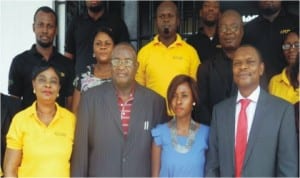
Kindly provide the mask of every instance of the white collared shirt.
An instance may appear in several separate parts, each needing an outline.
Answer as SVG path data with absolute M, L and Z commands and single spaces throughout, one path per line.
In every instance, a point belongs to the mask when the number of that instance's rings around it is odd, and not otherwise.
M 236 136 L 237 129 L 238 117 L 241 109 L 241 105 L 240 100 L 243 99 L 247 99 L 252 100 L 246 109 L 247 121 L 248 126 L 247 129 L 247 141 L 249 137 L 249 136 L 253 121 L 256 108 L 259 95 L 260 91 L 260 86 L 259 86 L 246 98 L 244 98 L 240 93 L 240 91 L 238 91 L 238 93 L 236 103 L 235 120 L 235 138 Z

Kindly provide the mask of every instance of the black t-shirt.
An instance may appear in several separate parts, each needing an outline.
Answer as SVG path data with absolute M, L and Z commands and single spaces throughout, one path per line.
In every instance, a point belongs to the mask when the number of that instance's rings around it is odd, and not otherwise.
M 213 39 L 211 39 L 206 35 L 203 33 L 202 29 L 199 29 L 199 32 L 195 35 L 188 39 L 187 42 L 191 45 L 196 49 L 202 63 L 210 59 L 217 53 L 217 49 L 221 48 L 221 45 L 220 45 L 217 33 L 214 35 Z
M 299 17 L 288 13 L 283 10 L 282 9 L 278 16 L 271 22 L 260 16 L 255 19 L 247 24 L 245 26 L 244 43 L 251 44 L 257 48 L 260 52 L 262 56 L 265 63 L 265 73 L 268 82 L 272 76 L 281 72 L 286 65 L 286 61 L 283 57 L 283 53 L 281 48 L 284 38 L 285 34 L 292 30 L 298 29 L 299 23 Z
M 106 27 L 111 28 L 115 39 L 116 43 L 123 41 L 129 41 L 129 35 L 127 27 L 123 20 L 116 16 L 116 15 L 104 13 L 102 17 L 97 20 L 96 21 L 89 17 L 90 16 L 86 13 L 82 15 L 74 18 L 70 24 L 67 31 L 65 47 L 65 51 L 74 55 L 75 63 L 75 70 L 76 74 L 82 73 L 86 68 L 86 66 L 92 64 L 96 62 L 92 57 L 93 51 L 93 40 L 96 32 L 99 27 Z
M 9 84 L 8 88 L 9 94 L 22 98 L 22 104 L 23 108 L 30 106 L 36 98 L 33 93 L 32 78 L 32 72 L 35 67 L 41 65 L 42 62 L 48 63 L 55 67 L 61 74 L 61 87 L 57 101 L 61 106 L 65 106 L 67 97 L 72 96 L 73 92 L 73 82 L 75 74 L 74 71 L 74 66 L 71 60 L 68 59 L 56 51 L 54 47 L 54 52 L 47 62 L 42 55 L 37 52 L 35 45 L 33 45 L 31 49 L 24 52 L 16 56 L 13 60 L 10 67 L 9 76 Z

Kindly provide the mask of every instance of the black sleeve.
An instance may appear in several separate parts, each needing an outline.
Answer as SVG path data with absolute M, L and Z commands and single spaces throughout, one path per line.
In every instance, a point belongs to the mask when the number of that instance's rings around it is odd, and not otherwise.
M 18 56 L 16 56 L 13 60 L 10 67 L 9 73 L 9 77 L 8 90 L 9 94 L 20 97 L 20 99 L 23 95 L 22 89 L 26 87 L 27 86 L 23 86 L 24 76 L 21 71 L 22 71 L 20 67 L 22 67 L 22 64 L 20 64 L 20 57 Z
M 64 49 L 65 47 L 65 52 L 71 53 L 71 54 L 75 55 L 75 49 L 76 51 L 75 46 L 76 46 L 75 41 L 75 31 L 76 25 L 77 21 L 76 23 L 76 19 L 77 18 L 73 19 L 68 27 L 66 35 L 65 45 Z
M 209 110 L 209 69 L 208 71 L 209 63 L 207 62 L 200 65 L 199 65 L 197 73 L 197 83 L 199 91 L 199 103 L 197 103 L 194 110 L 193 111 L 193 116 L 194 120 L 198 122 L 203 124 L 210 125 L 211 117 L 211 113 Z

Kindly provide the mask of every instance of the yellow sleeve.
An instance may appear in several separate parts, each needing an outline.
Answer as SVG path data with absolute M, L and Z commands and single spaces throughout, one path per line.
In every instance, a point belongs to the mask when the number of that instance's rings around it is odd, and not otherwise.
M 270 81 L 268 86 L 268 90 L 270 94 L 274 94 L 275 84 L 275 79 L 273 76 Z
M 135 78 L 138 83 L 143 86 L 146 86 L 146 76 L 145 71 L 146 73 L 145 69 L 146 71 L 145 62 L 145 57 L 146 55 L 143 49 L 143 48 L 138 52 L 137 59 L 137 60 L 139 64 Z
M 13 119 L 6 137 L 7 144 L 7 148 L 15 149 L 17 150 L 21 150 L 23 146 L 23 133 L 21 128 L 22 124 L 21 122 L 22 114 L 20 113 L 16 115 L 15 116 Z M 25 124 L 24 122 L 23 124 Z

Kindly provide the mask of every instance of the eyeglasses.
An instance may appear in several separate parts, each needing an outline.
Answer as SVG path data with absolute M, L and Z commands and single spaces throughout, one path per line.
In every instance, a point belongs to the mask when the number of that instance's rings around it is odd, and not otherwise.
M 219 31 L 223 33 L 228 32 L 229 32 L 229 31 L 234 33 L 238 31 L 240 27 L 240 26 L 236 24 L 234 25 L 229 26 L 225 25 L 220 25 L 219 30 Z
M 134 63 L 133 60 L 134 59 L 126 59 L 122 60 L 118 59 L 112 59 L 111 62 L 113 67 L 121 66 L 122 65 L 126 67 L 132 67 Z
M 55 79 L 46 80 L 48 79 L 41 77 L 37 78 L 36 80 L 39 85 L 48 85 L 48 84 L 52 86 L 56 86 L 59 85 L 59 81 Z
M 283 50 L 288 50 L 292 48 L 299 48 L 299 43 L 289 44 L 288 42 L 287 44 L 283 44 L 282 47 Z

